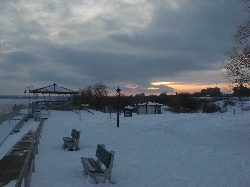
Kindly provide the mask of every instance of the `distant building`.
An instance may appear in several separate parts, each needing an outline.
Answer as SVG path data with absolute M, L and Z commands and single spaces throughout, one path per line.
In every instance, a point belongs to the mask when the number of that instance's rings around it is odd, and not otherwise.
M 160 94 L 159 97 L 166 97 L 168 95 L 166 94 L 168 93 L 164 92 Z
M 250 89 L 246 87 L 245 87 L 242 85 L 238 86 L 240 87 L 234 87 L 233 90 L 234 91 L 233 96 L 242 97 L 246 96 L 250 96 Z
M 133 97 L 145 97 L 145 93 L 140 93 L 142 94 L 137 94 Z
M 201 91 L 201 95 L 204 96 L 208 96 L 206 95 L 213 96 L 221 96 L 222 95 L 220 89 L 221 88 L 216 87 L 215 88 L 211 88 L 203 89 Z
M 141 103 L 137 105 L 138 107 L 138 114 L 161 114 L 161 108 L 163 105 L 158 103 L 152 102 L 148 101 L 150 102 Z

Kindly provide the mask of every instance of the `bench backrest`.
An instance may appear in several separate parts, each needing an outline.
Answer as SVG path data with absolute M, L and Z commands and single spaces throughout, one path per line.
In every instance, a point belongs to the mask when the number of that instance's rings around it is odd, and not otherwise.
M 112 155 L 112 154 L 99 144 L 98 143 L 96 153 L 96 157 L 107 167 L 105 168 L 109 168 L 110 163 Z
M 79 139 L 80 135 L 80 131 L 76 131 L 76 129 L 72 129 L 72 133 L 71 134 L 72 138 L 77 139 L 75 140 Z

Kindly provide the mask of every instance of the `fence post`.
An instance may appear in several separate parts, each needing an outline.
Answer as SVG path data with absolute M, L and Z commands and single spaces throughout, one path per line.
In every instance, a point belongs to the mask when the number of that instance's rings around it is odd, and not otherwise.
M 29 187 L 29 179 L 28 181 L 29 175 L 29 170 L 27 170 L 25 171 L 24 182 L 24 187 Z
M 21 187 L 23 179 L 24 179 L 24 187 L 30 187 L 31 178 L 32 174 L 32 172 L 35 172 L 35 154 L 38 154 L 38 147 L 39 139 L 41 134 L 41 130 L 43 126 L 44 120 L 40 120 L 42 121 L 40 122 L 36 132 L 35 132 L 33 141 L 32 142 L 29 150 L 27 155 L 23 166 L 20 174 L 17 180 L 15 187 Z

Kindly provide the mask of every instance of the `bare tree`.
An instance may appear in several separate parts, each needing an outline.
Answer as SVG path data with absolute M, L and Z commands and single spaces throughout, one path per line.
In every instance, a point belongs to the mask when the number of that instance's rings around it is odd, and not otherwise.
M 75 100 L 78 105 L 83 104 L 89 104 L 91 108 L 92 107 L 98 110 L 103 109 L 104 109 L 105 106 L 107 101 L 108 94 L 107 87 L 104 83 L 100 82 L 99 83 L 95 83 L 94 86 L 88 86 L 87 88 L 81 89 L 80 90 L 80 96 L 76 97 Z
M 234 48 L 229 51 L 228 53 L 229 59 L 226 65 L 224 65 L 224 69 L 226 70 L 226 77 L 229 81 L 232 86 L 235 85 L 245 85 L 250 84 L 250 48 L 248 47 L 247 47 L 242 50 L 237 49 L 239 48 Z
M 238 26 L 237 31 L 234 35 L 234 37 L 235 47 L 234 47 L 225 54 L 229 57 L 229 58 L 225 65 L 223 65 L 223 67 L 225 71 L 225 76 L 229 81 L 231 85 L 231 86 L 238 85 L 250 85 L 250 13 L 250 0 L 245 0 L 246 8 L 246 10 L 249 15 L 248 19 L 241 25 Z
M 104 83 L 100 82 L 98 83 L 96 83 L 93 88 L 93 91 L 95 96 L 100 98 L 107 97 L 108 94 L 107 87 Z
M 91 106 L 93 102 L 94 92 L 93 93 L 93 88 L 90 86 L 86 87 L 88 88 L 83 89 L 80 91 L 81 95 L 81 103 L 84 104 L 89 104 Z
M 93 90 L 95 101 L 95 108 L 98 109 L 104 109 L 104 108 L 106 104 L 108 94 L 107 87 L 104 83 L 100 82 L 94 85 Z

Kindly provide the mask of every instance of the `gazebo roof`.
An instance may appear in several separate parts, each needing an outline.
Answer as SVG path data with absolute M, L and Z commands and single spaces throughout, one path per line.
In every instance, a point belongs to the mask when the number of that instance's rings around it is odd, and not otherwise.
M 29 93 L 37 93 L 48 94 L 46 93 L 51 94 L 78 94 L 79 92 L 71 90 L 70 89 L 59 86 L 58 85 L 54 83 L 53 85 L 49 85 L 49 86 L 37 89 L 31 90 L 30 89 Z

